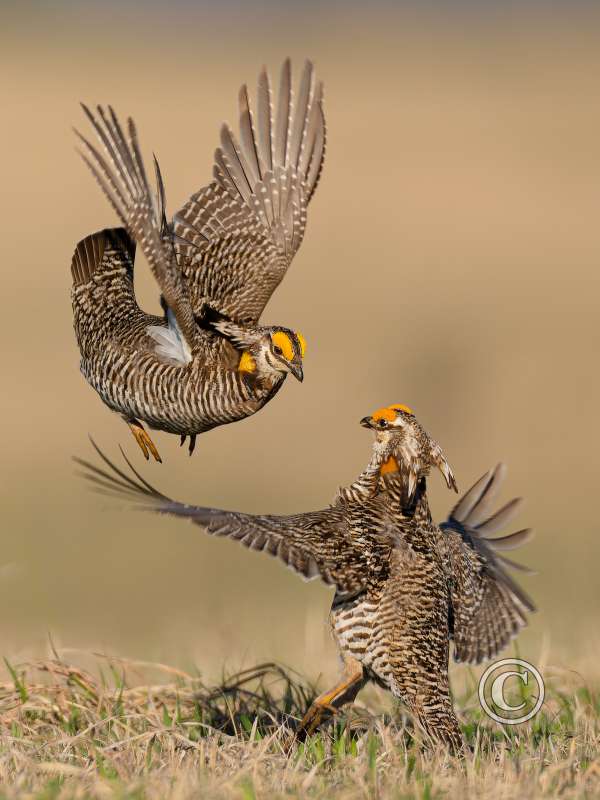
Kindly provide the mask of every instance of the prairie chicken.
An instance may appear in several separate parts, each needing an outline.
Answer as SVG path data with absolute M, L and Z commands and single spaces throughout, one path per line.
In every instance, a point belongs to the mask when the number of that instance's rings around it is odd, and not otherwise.
M 369 466 L 353 485 L 339 491 L 331 508 L 288 516 L 254 515 L 184 504 L 167 498 L 145 481 L 127 460 L 133 476 L 118 468 L 96 447 L 107 468 L 76 459 L 99 491 L 123 496 L 158 512 L 188 518 L 211 535 L 231 537 L 252 549 L 275 555 L 308 580 L 317 577 L 336 588 L 329 619 L 345 669 L 339 682 L 316 699 L 296 731 L 300 738 L 312 733 L 325 718 L 353 699 L 368 680 L 373 680 L 405 703 L 426 739 L 443 744 L 460 754 L 463 740 L 449 694 L 448 671 L 449 641 L 454 640 L 454 659 L 475 664 L 498 653 L 526 622 L 526 611 L 534 611 L 534 604 L 506 572 L 505 566 L 524 569 L 496 553 L 518 547 L 531 537 L 530 529 L 495 538 L 489 537 L 511 521 L 521 501 L 515 499 L 494 513 L 491 506 L 506 474 L 502 464 L 482 476 L 457 504 L 440 527 L 432 521 L 427 499 L 426 478 L 431 466 L 438 465 L 451 485 L 454 481 L 439 446 L 432 441 L 406 407 L 392 406 L 361 421 L 375 430 L 377 439 Z M 408 500 L 405 474 L 416 474 L 416 485 Z M 390 459 L 409 458 L 395 470 Z
M 77 133 L 83 145 L 83 157 L 125 227 L 100 231 L 78 242 L 72 261 L 74 326 L 81 354 L 81 372 L 107 405 L 125 418 L 144 454 L 161 461 L 156 448 L 142 424 L 181 436 L 181 444 L 189 436 L 191 454 L 197 434 L 224 424 L 240 420 L 258 411 L 279 391 L 288 373 L 302 382 L 305 344 L 302 335 L 282 326 L 259 326 L 259 319 L 272 294 L 282 280 L 304 236 L 307 208 L 321 174 L 325 149 L 325 125 L 322 107 L 322 84 L 316 82 L 312 64 L 306 61 L 295 103 L 289 59 L 283 64 L 276 107 L 266 70 L 259 75 L 256 115 L 252 111 L 246 85 L 240 91 L 240 142 L 226 124 L 221 129 L 221 146 L 216 150 L 212 181 L 190 198 L 169 223 L 166 218 L 164 184 L 155 158 L 157 194 L 150 190 L 133 121 L 128 119 L 126 134 L 113 110 L 98 106 L 96 115 L 83 106 L 101 145 L 99 149 Z M 142 250 L 159 285 L 164 318 L 147 314 L 138 307 L 134 293 L 133 274 L 136 245 Z

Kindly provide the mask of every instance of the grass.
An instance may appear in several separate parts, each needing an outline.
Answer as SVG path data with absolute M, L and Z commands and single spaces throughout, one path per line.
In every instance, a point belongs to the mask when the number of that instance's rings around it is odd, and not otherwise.
M 0 798 L 116 798 L 123 800 L 149 798 L 237 798 L 247 800 L 258 798 L 437 798 L 454 797 L 535 798 L 539 797 L 594 798 L 600 794 L 600 693 L 572 674 L 556 672 L 547 683 L 547 699 L 541 712 L 528 725 L 502 727 L 489 720 L 478 707 L 474 680 L 456 701 L 470 753 L 463 762 L 421 748 L 400 708 L 385 716 L 374 716 L 362 708 L 350 711 L 303 744 L 295 743 L 287 754 L 291 730 L 316 693 L 315 688 L 295 674 L 275 664 L 265 664 L 223 679 L 218 686 L 208 686 L 199 678 L 163 665 L 150 665 L 162 675 L 158 682 L 139 685 L 140 665 L 122 660 L 102 658 L 96 676 L 58 659 L 15 666 L 6 661 L 11 679 L 0 685 Z

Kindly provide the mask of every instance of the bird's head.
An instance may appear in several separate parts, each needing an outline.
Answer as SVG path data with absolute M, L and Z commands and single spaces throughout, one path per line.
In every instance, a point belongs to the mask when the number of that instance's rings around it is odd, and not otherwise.
M 305 339 L 300 333 L 284 327 L 274 326 L 247 328 L 222 318 L 211 322 L 211 327 L 225 337 L 241 353 L 238 370 L 249 375 L 291 374 L 302 383 L 303 377 L 303 369 L 302 364 L 306 346 Z
M 298 381 L 303 382 L 303 359 L 306 346 L 304 338 L 301 333 L 285 328 L 272 326 L 259 329 L 255 341 L 249 342 L 242 352 L 239 365 L 239 370 L 248 374 L 266 375 L 291 373 Z
M 262 334 L 257 345 L 252 354 L 260 371 L 267 372 L 291 373 L 298 381 L 303 382 L 303 359 L 306 347 L 305 339 L 300 333 L 286 328 L 273 326 L 261 329 Z
M 440 447 L 428 434 L 417 420 L 412 409 L 403 404 L 394 404 L 387 407 L 381 408 L 361 420 L 361 425 L 374 431 L 375 435 L 375 449 L 379 451 L 382 461 L 381 474 L 397 472 L 406 479 L 410 497 L 419 479 L 428 475 L 431 467 L 437 467 L 444 477 L 448 487 L 457 491 L 454 475 Z

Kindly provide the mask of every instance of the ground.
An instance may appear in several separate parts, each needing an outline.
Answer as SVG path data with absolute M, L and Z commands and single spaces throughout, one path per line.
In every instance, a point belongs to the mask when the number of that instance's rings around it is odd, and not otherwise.
M 586 686 L 580 676 L 551 671 L 544 707 L 531 723 L 501 727 L 487 718 L 480 709 L 474 679 L 455 700 L 469 749 L 462 762 L 443 753 L 424 750 L 413 737 L 411 723 L 398 706 L 383 716 L 373 714 L 362 705 L 301 745 L 293 742 L 290 732 L 316 692 L 316 687 L 275 664 L 260 665 L 208 687 L 198 678 L 160 664 L 150 670 L 162 679 L 141 685 L 142 667 L 119 659 L 100 659 L 96 676 L 58 659 L 18 666 L 6 662 L 11 679 L 0 685 L 0 798 L 120 798 L 177 798 L 270 798 L 477 798 L 597 797 L 600 793 L 600 692 Z

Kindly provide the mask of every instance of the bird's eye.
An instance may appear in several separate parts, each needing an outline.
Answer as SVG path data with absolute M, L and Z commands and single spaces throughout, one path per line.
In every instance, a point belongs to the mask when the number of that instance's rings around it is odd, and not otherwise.
M 378 423 L 378 424 L 380 428 L 384 428 L 387 427 L 387 421 L 383 419 L 380 419 Z
M 283 351 L 281 347 L 277 345 L 274 345 L 273 349 L 275 354 L 279 355 L 278 356 L 282 355 Z

